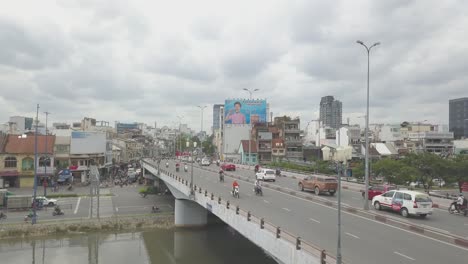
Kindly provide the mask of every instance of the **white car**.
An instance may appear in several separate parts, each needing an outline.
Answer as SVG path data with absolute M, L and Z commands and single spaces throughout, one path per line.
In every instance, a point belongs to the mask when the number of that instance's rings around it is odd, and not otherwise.
M 426 194 L 418 192 L 405 190 L 392 190 L 376 196 L 372 200 L 372 204 L 376 210 L 389 209 L 393 211 L 399 212 L 402 216 L 407 217 L 410 215 L 414 215 L 419 216 L 423 218 L 427 216 L 432 214 L 433 210 L 433 203 L 430 197 Z
M 56 199 L 47 198 L 42 196 L 38 196 L 37 198 L 36 196 L 36 200 L 41 201 L 44 206 L 53 206 L 57 205 L 58 200 Z
M 270 180 L 274 182 L 276 181 L 276 179 L 275 170 L 269 169 L 260 169 L 260 171 L 256 173 L 256 178 L 257 180 L 261 180 L 265 181 Z
M 210 164 L 210 160 L 208 159 L 202 159 L 201 164 L 203 166 L 209 166 Z

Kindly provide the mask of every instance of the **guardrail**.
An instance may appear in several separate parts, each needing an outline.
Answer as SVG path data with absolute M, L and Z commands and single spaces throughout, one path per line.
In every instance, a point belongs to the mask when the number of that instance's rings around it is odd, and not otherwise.
M 348 213 L 357 215 L 369 219 L 384 223 L 416 233 L 423 234 L 428 237 L 434 238 L 445 242 L 468 248 L 468 241 L 466 238 L 435 228 L 413 224 L 394 217 L 388 216 L 380 213 L 368 211 L 353 207 L 352 206 L 342 205 L 342 210 Z M 337 208 L 337 202 L 322 198 L 295 190 L 269 183 L 264 183 L 263 187 L 290 195 L 298 197 L 324 205 L 333 208 Z M 253 180 L 247 177 L 225 173 L 225 176 L 249 182 L 253 182 Z M 207 168 L 200 168 L 208 171 L 216 173 L 218 172 Z
M 275 235 L 277 239 L 282 239 L 296 246 L 296 250 L 302 250 L 307 252 L 310 254 L 319 258 L 321 264 L 336 264 L 336 257 L 318 246 L 304 240 L 301 237 L 281 229 L 281 227 L 267 221 L 263 218 L 256 216 L 249 211 L 242 210 L 238 205 L 233 206 L 229 200 L 225 200 L 220 196 L 215 195 L 214 193 L 194 184 L 193 189 L 197 195 L 203 195 L 210 198 L 211 201 L 217 201 L 218 205 L 223 205 L 226 209 L 235 211 L 237 215 L 244 217 L 246 221 L 256 223 L 260 229 L 270 232 Z M 189 181 L 172 172 L 160 168 L 161 173 L 190 188 Z M 156 169 L 153 164 L 146 161 L 143 162 Z M 341 263 L 348 263 L 344 261 Z

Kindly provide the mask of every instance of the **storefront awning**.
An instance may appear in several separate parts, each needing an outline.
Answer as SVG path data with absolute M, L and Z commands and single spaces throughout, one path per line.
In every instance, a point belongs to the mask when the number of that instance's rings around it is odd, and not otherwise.
M 20 176 L 19 175 L 18 171 L 0 171 L 0 177 L 16 176 Z

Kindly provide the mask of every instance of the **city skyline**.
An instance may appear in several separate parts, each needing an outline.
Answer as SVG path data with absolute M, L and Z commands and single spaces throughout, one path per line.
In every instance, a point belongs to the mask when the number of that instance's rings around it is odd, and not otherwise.
M 317 118 L 320 97 L 330 94 L 340 99 L 344 105 L 343 120 L 350 116 L 352 123 L 362 121 L 356 118 L 365 114 L 366 53 L 355 41 L 360 39 L 367 43 L 379 41 L 383 44 L 372 50 L 370 78 L 370 122 L 378 121 L 392 123 L 401 120 L 415 121 L 427 119 L 434 123 L 448 123 L 448 99 L 466 97 L 464 66 L 467 56 L 463 46 L 465 34 L 461 34 L 468 23 L 462 11 L 468 3 L 416 2 L 378 3 L 370 1 L 360 1 L 351 5 L 347 3 L 323 3 L 319 1 L 307 1 L 292 3 L 285 1 L 268 2 L 269 10 L 262 12 L 265 2 L 239 1 L 235 3 L 187 3 L 183 11 L 176 3 L 114 1 L 112 6 L 96 3 L 28 3 L 29 9 L 24 9 L 25 0 L 6 3 L 0 12 L 0 25 L 4 47 L 0 52 L 1 62 L 0 80 L 2 109 L 0 121 L 14 115 L 34 116 L 35 104 L 40 103 L 41 110 L 53 112 L 52 120 L 71 121 L 86 116 L 97 116 L 110 122 L 130 120 L 138 122 L 169 124 L 177 121 L 176 115 L 183 115 L 189 126 L 198 129 L 201 116 L 196 105 L 212 105 L 228 98 L 247 98 L 243 88 L 260 89 L 255 97 L 268 100 L 275 115 L 301 116 L 304 120 Z M 205 108 L 203 128 L 211 128 L 212 113 Z

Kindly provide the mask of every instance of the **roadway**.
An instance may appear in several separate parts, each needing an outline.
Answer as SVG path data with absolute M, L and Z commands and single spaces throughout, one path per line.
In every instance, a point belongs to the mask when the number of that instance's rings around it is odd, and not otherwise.
M 256 216 L 263 217 L 268 221 L 315 244 L 331 253 L 336 253 L 337 231 L 337 209 L 308 200 L 266 188 L 264 188 L 264 196 L 260 197 L 253 194 L 253 184 L 238 179 L 240 186 L 240 199 L 234 199 L 230 195 L 232 181 L 231 177 L 226 177 L 224 183 L 219 183 L 217 173 L 207 171 L 194 165 L 194 183 L 198 186 L 210 190 L 246 210 L 250 210 Z M 423 264 L 448 262 L 453 263 L 465 263 L 468 256 L 468 249 L 434 239 L 383 223 L 358 216 L 344 211 L 342 217 L 342 249 L 343 259 L 351 263 L 370 264 L 381 263 L 385 264 L 402 263 L 419 263 Z M 190 180 L 190 167 L 188 172 L 181 171 L 176 174 Z M 277 180 L 279 184 L 293 184 L 286 179 Z M 253 178 L 253 172 L 238 170 L 239 174 L 247 173 Z M 174 162 L 171 160 L 169 170 L 175 172 Z M 349 197 L 355 197 L 352 193 L 348 193 Z
M 135 184 L 127 186 L 111 188 L 101 189 L 101 193 L 108 194 L 112 196 L 100 196 L 100 217 L 106 217 L 122 215 L 141 214 L 146 214 L 151 212 L 151 208 L 155 205 L 159 207 L 161 211 L 168 211 L 172 212 L 174 207 L 174 197 L 165 195 L 148 195 L 144 198 L 139 195 L 138 190 L 141 186 Z M 89 218 L 90 214 L 90 198 L 86 196 L 77 197 L 57 198 L 59 204 L 65 215 L 53 216 L 54 207 L 45 207 L 37 212 L 39 223 L 43 220 L 53 220 L 70 219 Z M 29 211 L 16 211 L 10 210 L 7 214 L 7 219 L 3 219 L 0 223 L 12 223 L 24 221 L 24 217 Z M 93 206 L 97 206 L 95 202 Z
M 416 217 L 405 218 L 395 212 L 387 211 L 380 211 L 374 210 L 370 200 L 369 205 L 372 211 L 387 217 L 391 217 L 423 227 L 429 227 L 449 233 L 458 235 L 463 237 L 468 238 L 468 217 L 464 217 L 460 215 L 450 215 L 447 210 L 443 209 L 434 208 L 434 213 L 425 219 L 423 219 Z M 359 208 L 363 208 L 364 201 L 361 192 L 346 189 L 342 189 L 342 203 L 354 207 Z M 272 184 L 288 188 L 295 190 L 298 190 L 298 184 L 299 180 L 288 177 L 277 177 L 277 181 Z M 247 176 L 254 179 L 254 173 L 252 170 L 237 168 L 235 172 L 227 172 L 229 173 L 242 176 Z M 334 196 L 325 195 L 320 195 L 321 198 L 336 202 L 337 200 L 337 194 Z M 308 192 L 313 196 L 313 192 Z

